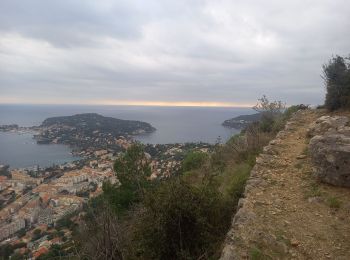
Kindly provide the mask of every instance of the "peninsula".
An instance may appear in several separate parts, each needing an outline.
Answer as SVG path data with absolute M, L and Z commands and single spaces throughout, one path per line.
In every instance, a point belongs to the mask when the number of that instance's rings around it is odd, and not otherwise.
M 254 113 L 256 114 L 246 115 L 242 115 L 226 120 L 221 124 L 226 127 L 238 129 L 242 129 L 254 122 L 256 122 L 260 121 L 262 114 L 260 113 Z
M 45 119 L 39 128 L 39 132 L 34 137 L 40 145 L 41 144 L 55 143 L 66 144 L 80 149 L 95 148 L 115 148 L 120 145 L 116 144 L 116 139 L 123 138 L 129 139 L 132 136 L 144 133 L 150 133 L 156 130 L 151 124 L 145 122 L 119 119 L 104 116 L 94 113 L 86 113 L 69 116 L 53 117 Z

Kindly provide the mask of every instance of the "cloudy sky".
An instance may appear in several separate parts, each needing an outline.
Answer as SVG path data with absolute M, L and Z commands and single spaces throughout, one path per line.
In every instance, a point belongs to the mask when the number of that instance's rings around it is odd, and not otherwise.
M 324 86 L 320 76 L 322 72 L 321 66 L 335 53 L 346 57 L 350 52 L 350 0 L 344 0 L 177 0 L 124 0 L 118 1 L 102 0 L 0 0 L 0 103 L 124 104 L 167 105 L 252 105 L 264 93 L 272 99 L 285 100 L 288 104 L 299 103 L 317 104 L 322 102 L 324 95 Z

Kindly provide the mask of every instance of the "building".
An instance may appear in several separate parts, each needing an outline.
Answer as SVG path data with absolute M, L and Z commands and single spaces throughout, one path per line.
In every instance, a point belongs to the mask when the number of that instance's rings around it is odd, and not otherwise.
M 38 224 L 46 224 L 48 225 L 53 223 L 53 213 L 52 209 L 48 207 L 49 208 L 42 209 L 39 211 L 38 216 Z
M 72 172 L 68 172 L 66 173 L 56 181 L 59 183 L 63 183 L 72 185 L 75 184 L 88 180 L 88 176 L 85 174 L 81 172 L 77 172 L 73 171 Z
M 6 225 L 0 228 L 0 241 L 1 241 L 13 235 L 20 230 L 24 228 L 25 228 L 25 220 L 23 219 L 17 219 Z

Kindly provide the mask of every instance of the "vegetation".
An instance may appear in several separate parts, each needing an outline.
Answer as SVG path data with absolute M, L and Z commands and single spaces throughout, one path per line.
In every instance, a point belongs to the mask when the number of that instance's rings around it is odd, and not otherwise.
M 71 230 L 75 230 L 74 229 L 76 225 L 71 219 L 71 218 L 75 213 L 71 214 L 69 214 L 69 215 L 57 221 L 55 228 L 58 230 L 60 230 L 64 228 L 67 228 Z
M 135 248 L 137 248 L 136 256 L 145 259 L 206 259 L 215 254 L 225 234 L 231 219 L 231 209 L 227 205 L 222 195 L 211 184 L 196 187 L 176 178 L 176 179 L 165 182 L 153 191 L 149 193 L 144 203 L 144 208 L 136 225 L 135 240 L 136 241 Z
M 123 251 L 125 250 L 127 241 L 126 238 L 127 232 L 125 228 L 121 223 L 115 211 L 109 203 L 109 201 L 100 201 L 100 203 L 88 208 L 88 213 L 85 218 L 84 225 L 80 226 L 80 230 L 75 240 L 79 242 L 79 250 L 78 255 L 80 259 L 109 259 L 118 260 L 125 259 Z
M 41 230 L 39 229 L 35 229 L 33 232 L 32 241 L 34 241 L 42 237 L 43 235 Z
M 262 116 L 260 120 L 260 126 L 261 130 L 267 132 L 272 131 L 274 123 L 276 118 L 280 117 L 284 110 L 285 110 L 286 104 L 281 101 L 276 101 L 270 102 L 264 94 L 262 98 L 258 99 L 258 103 L 252 108 L 263 115 Z
M 258 124 L 259 128 L 262 132 L 271 132 L 276 133 L 281 130 L 284 126 L 286 122 L 291 116 L 294 113 L 299 110 L 307 109 L 309 106 L 304 104 L 294 105 L 287 108 L 285 104 L 281 101 L 276 101 L 270 102 L 268 98 L 264 95 L 261 99 L 258 99 L 258 103 L 252 108 L 262 114 L 261 118 Z
M 341 205 L 341 201 L 338 198 L 334 197 L 329 197 L 326 202 L 328 203 L 326 204 L 330 205 L 328 206 L 335 209 L 339 209 Z
M 160 181 L 148 181 L 151 171 L 148 158 L 142 145 L 138 144 L 133 145 L 121 156 L 115 161 L 114 168 L 120 184 L 104 183 L 102 195 L 90 201 L 84 224 L 81 228 L 78 236 L 79 246 L 79 254 L 85 259 L 217 259 L 221 252 L 221 245 L 231 222 L 232 215 L 236 208 L 237 203 L 242 194 L 250 172 L 255 163 L 255 159 L 262 149 L 283 125 L 293 112 L 308 107 L 301 105 L 285 109 L 284 104 L 279 101 L 270 102 L 264 95 L 255 108 L 264 115 L 262 120 L 249 125 L 242 133 L 233 137 L 225 144 L 217 144 L 213 153 L 209 154 L 193 151 L 188 153 L 183 161 L 181 174 L 177 174 L 166 180 Z
M 71 116 L 67 116 L 55 117 L 48 118 L 43 121 L 42 126 L 49 127 L 54 125 L 75 127 L 78 132 L 82 132 L 86 134 L 90 134 L 97 131 L 104 133 L 110 133 L 114 135 L 125 134 L 132 134 L 136 131 L 142 130 L 146 132 L 152 132 L 156 130 L 148 123 L 138 121 L 126 120 L 118 119 L 110 117 L 105 117 L 101 115 L 93 113 L 86 113 L 84 114 L 79 114 Z
M 349 58 L 344 58 L 340 56 L 336 56 L 329 60 L 327 64 L 323 65 L 323 77 L 326 87 L 326 95 L 325 104 L 326 108 L 331 111 L 343 108 L 344 109 L 350 109 L 350 65 Z
M 250 258 L 253 260 L 267 260 L 271 259 L 270 257 L 263 254 L 260 249 L 256 248 L 252 248 L 254 249 L 251 249 L 250 254 Z
M 144 152 L 143 147 L 139 144 L 135 144 L 128 149 L 125 154 L 124 154 L 115 161 L 114 165 L 114 169 L 121 185 L 114 185 L 107 183 L 103 184 L 104 197 L 110 204 L 115 211 L 120 215 L 130 208 L 131 205 L 138 203 L 144 198 L 146 189 L 151 184 L 148 180 L 151 172 L 149 161 Z
M 200 168 L 205 162 L 207 159 L 207 154 L 202 152 L 197 152 L 191 151 L 193 152 L 188 153 L 183 161 L 182 166 L 184 171 L 188 171 Z
M 1 258 L 0 259 L 9 259 L 10 255 L 12 260 L 13 253 L 16 249 L 24 247 L 26 247 L 26 243 L 18 243 L 14 245 L 9 244 L 5 244 L 0 246 L 0 254 Z
M 63 257 L 67 256 L 67 254 L 63 247 L 60 245 L 52 245 L 50 248 L 48 253 L 42 255 L 37 258 L 39 260 L 59 259 L 66 259 Z

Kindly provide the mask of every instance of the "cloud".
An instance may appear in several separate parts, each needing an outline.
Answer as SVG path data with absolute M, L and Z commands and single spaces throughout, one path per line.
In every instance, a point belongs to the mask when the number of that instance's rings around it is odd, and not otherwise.
M 324 95 L 323 83 L 320 77 L 321 67 L 333 54 L 349 55 L 350 37 L 347 31 L 350 26 L 350 3 L 344 0 L 324 1 L 306 0 L 270 1 L 181 0 L 117 1 L 67 0 L 53 1 L 35 0 L 21 1 L 0 1 L 0 80 L 1 102 L 39 102 L 46 99 L 59 103 L 92 103 L 105 100 L 116 103 L 131 102 L 191 102 L 217 104 L 250 104 L 263 94 L 292 103 L 321 103 Z

